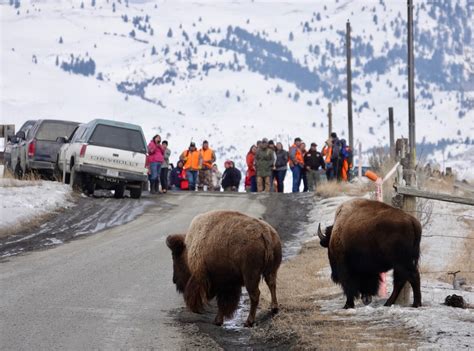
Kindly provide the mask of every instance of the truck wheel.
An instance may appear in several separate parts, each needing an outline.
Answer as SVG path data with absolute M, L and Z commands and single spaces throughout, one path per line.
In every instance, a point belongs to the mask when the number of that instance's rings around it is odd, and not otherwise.
M 94 181 L 90 179 L 89 178 L 86 182 L 85 186 L 84 184 L 84 189 L 86 193 L 86 194 L 91 196 L 93 195 L 95 191 L 96 185 Z
M 76 167 L 74 165 L 71 170 L 70 177 L 70 184 L 73 190 L 76 191 L 82 192 L 83 188 L 83 176 L 81 172 L 76 171 Z
M 125 189 L 125 185 L 117 185 L 114 189 L 114 198 L 120 199 L 124 197 Z
M 130 194 L 131 198 L 135 199 L 139 199 L 141 197 L 142 191 L 142 187 L 138 187 L 140 188 L 130 188 Z

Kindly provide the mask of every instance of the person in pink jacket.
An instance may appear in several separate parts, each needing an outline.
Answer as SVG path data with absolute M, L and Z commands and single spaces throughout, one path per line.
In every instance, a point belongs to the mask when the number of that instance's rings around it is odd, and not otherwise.
M 150 167 L 150 193 L 154 194 L 159 192 L 159 177 L 162 164 L 164 160 L 164 150 L 161 144 L 161 139 L 160 135 L 155 135 L 152 139 L 148 145 L 148 160 Z

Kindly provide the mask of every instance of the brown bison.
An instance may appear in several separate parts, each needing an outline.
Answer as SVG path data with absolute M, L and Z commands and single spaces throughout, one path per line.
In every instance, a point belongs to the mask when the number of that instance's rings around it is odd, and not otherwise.
M 249 316 L 245 323 L 245 327 L 251 327 L 254 322 L 260 294 L 259 283 L 262 275 L 271 292 L 271 308 L 273 313 L 278 313 L 278 306 L 276 294 L 276 279 L 282 256 L 280 239 L 278 234 L 274 228 L 264 221 L 250 217 L 239 212 L 227 211 L 214 211 L 199 215 L 194 218 L 186 235 L 169 235 L 166 242 L 172 252 L 173 264 L 173 282 L 180 293 L 184 293 L 184 299 L 189 309 L 199 314 L 210 299 L 217 297 L 218 312 L 214 322 L 217 325 L 222 325 L 225 317 L 231 317 L 237 308 L 241 294 L 241 287 L 245 286 L 250 297 L 251 305 Z
M 326 228 L 324 235 L 318 226 L 318 234 L 321 246 L 328 248 L 328 255 L 332 271 L 332 280 L 341 285 L 347 300 L 344 308 L 354 308 L 354 298 L 362 296 L 364 303 L 370 303 L 371 297 L 377 293 L 380 281 L 380 273 L 394 269 L 394 290 L 384 306 L 391 306 L 395 301 L 407 280 L 412 286 L 414 298 L 413 307 L 421 306 L 420 277 L 418 266 L 422 228 L 418 220 L 412 216 L 400 210 L 380 202 L 363 199 L 356 199 L 344 203 L 337 208 L 334 224 Z

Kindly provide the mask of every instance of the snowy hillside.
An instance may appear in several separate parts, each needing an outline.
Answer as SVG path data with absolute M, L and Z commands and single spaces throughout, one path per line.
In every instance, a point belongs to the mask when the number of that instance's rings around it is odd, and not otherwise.
M 175 152 L 183 151 L 191 139 L 198 142 L 209 139 L 221 162 L 230 156 L 242 166 L 245 154 L 252 143 L 263 137 L 274 138 L 285 143 L 298 135 L 308 142 L 315 141 L 322 147 L 327 134 L 327 104 L 333 102 L 334 130 L 347 137 L 345 89 L 345 24 L 348 19 L 352 24 L 354 138 L 366 148 L 388 144 L 387 108 L 394 106 L 397 136 L 407 136 L 406 33 L 405 29 L 406 3 L 402 1 L 341 1 L 300 2 L 226 1 L 163 2 L 111 0 L 63 1 L 11 1 L 0 1 L 2 36 L 1 57 L 1 122 L 19 124 L 27 119 L 45 117 L 75 120 L 84 122 L 98 116 L 141 124 L 148 139 L 157 132 L 170 141 L 170 148 Z M 474 105 L 474 80 L 472 6 L 467 0 L 422 3 L 415 8 L 417 139 L 419 143 L 431 143 L 429 159 L 433 157 L 442 164 L 448 141 L 450 157 L 444 163 L 450 165 L 451 160 L 468 158 L 473 165 Z M 466 172 L 465 163 L 457 162 Z

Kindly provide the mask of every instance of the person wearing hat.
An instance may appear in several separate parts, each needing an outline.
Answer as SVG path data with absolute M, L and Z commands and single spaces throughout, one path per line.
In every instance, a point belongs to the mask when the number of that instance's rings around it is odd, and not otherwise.
M 270 181 L 275 161 L 275 153 L 268 145 L 268 139 L 264 138 L 259 149 L 257 151 L 255 158 L 255 164 L 257 180 L 257 191 L 260 192 L 264 191 L 266 192 L 270 192 Z
M 198 172 L 200 168 L 200 156 L 199 152 L 196 148 L 195 142 L 191 142 L 189 148 L 181 153 L 180 159 L 184 164 L 184 168 L 186 172 L 187 179 L 189 182 L 189 191 L 196 191 L 196 184 L 198 176 Z
M 276 145 L 276 153 L 275 151 L 276 159 L 275 164 L 273 172 L 277 185 L 277 191 L 283 194 L 284 190 L 284 181 L 286 174 L 288 166 L 288 159 L 289 161 L 288 151 L 284 150 L 282 142 L 277 142 Z
M 304 156 L 304 161 L 306 170 L 306 174 L 308 182 L 308 191 L 315 191 L 317 183 L 319 180 L 319 173 L 318 171 L 320 168 L 325 169 L 325 164 L 324 159 L 320 152 L 317 151 L 317 144 L 313 142 L 310 148 Z
M 149 178 L 150 182 L 150 193 L 155 194 L 159 193 L 159 181 L 161 166 L 164 160 L 164 150 L 161 144 L 161 139 L 160 135 L 155 135 L 152 139 L 148 145 L 148 161 L 150 169 L 150 173 L 151 173 Z
M 212 176 L 211 172 L 212 166 L 216 160 L 215 152 L 209 147 L 209 143 L 206 139 L 203 143 L 202 147 L 199 151 L 200 166 L 199 173 L 199 179 L 198 190 L 204 190 L 204 186 L 206 186 L 208 191 L 210 191 L 213 189 L 212 182 Z

